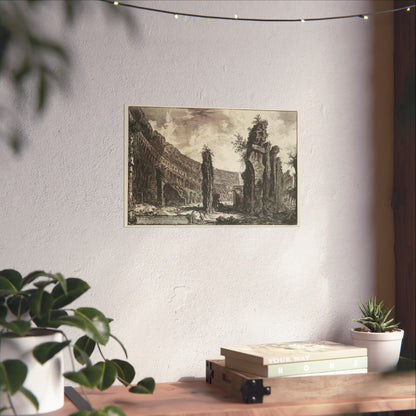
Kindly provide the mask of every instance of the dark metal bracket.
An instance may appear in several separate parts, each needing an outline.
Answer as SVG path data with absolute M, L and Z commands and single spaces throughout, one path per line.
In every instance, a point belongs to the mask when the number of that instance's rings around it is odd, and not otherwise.
M 214 370 L 212 369 L 212 365 L 210 361 L 208 360 L 206 360 L 206 382 L 210 384 L 212 384 L 212 379 L 214 376 Z
M 268 387 L 263 386 L 263 379 L 251 379 L 245 381 L 242 385 L 240 389 L 244 403 L 263 403 L 263 395 L 271 395 L 271 386 L 266 386 Z
M 88 411 L 93 410 L 89 403 L 72 387 L 70 386 L 65 386 L 64 389 L 65 395 L 77 408 L 77 409 L 81 411 L 86 410 Z

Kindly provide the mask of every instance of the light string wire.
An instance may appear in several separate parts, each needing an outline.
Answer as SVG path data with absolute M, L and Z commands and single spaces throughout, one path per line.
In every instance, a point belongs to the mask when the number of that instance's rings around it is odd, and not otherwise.
M 382 14 L 399 12 L 404 10 L 408 12 L 412 9 L 416 7 L 416 4 L 406 6 L 392 9 L 379 11 L 375 12 L 337 16 L 288 19 L 277 19 L 255 18 L 243 18 L 236 15 L 233 17 L 206 15 L 172 11 L 141 6 L 123 2 L 110 0 L 100 0 L 100 1 L 117 6 L 127 7 L 155 13 L 173 15 L 176 19 L 180 16 L 204 19 L 219 20 L 245 21 L 248 22 L 298 22 L 321 21 L 346 19 L 359 18 L 367 20 L 369 17 Z

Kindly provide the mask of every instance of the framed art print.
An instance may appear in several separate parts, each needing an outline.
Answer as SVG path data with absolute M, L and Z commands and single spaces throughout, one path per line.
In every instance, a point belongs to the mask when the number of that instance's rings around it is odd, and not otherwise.
M 298 115 L 296 111 L 179 107 L 164 107 L 129 105 L 126 108 L 126 156 L 125 171 L 126 189 L 125 218 L 126 226 L 171 225 L 296 225 L 298 220 L 297 154 L 298 150 Z

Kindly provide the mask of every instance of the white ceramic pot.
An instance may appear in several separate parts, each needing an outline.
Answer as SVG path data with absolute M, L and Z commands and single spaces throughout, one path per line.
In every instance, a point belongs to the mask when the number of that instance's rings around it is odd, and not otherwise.
M 23 385 L 35 395 L 39 403 L 39 408 L 38 413 L 30 401 L 24 395 L 19 392 L 15 393 L 12 397 L 13 404 L 16 410 L 18 415 L 30 415 L 54 411 L 62 407 L 64 403 L 64 383 L 62 374 L 63 370 L 63 355 L 62 351 L 56 355 L 50 360 L 42 365 L 33 357 L 32 352 L 33 348 L 41 343 L 53 341 L 62 342 L 62 334 L 55 331 L 47 331 L 43 330 L 42 332 L 36 331 L 24 337 L 2 338 L 0 349 L 0 362 L 9 359 L 20 359 L 27 365 L 28 371 L 26 379 Z M 0 393 L 0 402 L 2 405 L 8 405 L 8 400 L 5 393 Z M 13 415 L 12 409 L 8 409 L 1 415 Z
M 404 330 L 396 330 L 388 332 L 379 333 L 362 331 L 354 329 L 351 329 L 351 333 L 353 344 L 356 346 L 367 348 L 368 354 L 368 371 L 386 372 L 394 370 L 399 360 L 402 341 L 404 334 Z

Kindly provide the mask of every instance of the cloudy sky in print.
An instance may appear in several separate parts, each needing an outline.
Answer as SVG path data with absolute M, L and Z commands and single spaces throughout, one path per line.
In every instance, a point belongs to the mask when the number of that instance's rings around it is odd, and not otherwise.
M 232 143 L 238 133 L 246 140 L 256 114 L 258 113 L 263 120 L 268 120 L 268 140 L 272 145 L 278 145 L 280 149 L 280 155 L 283 165 L 283 172 L 290 168 L 287 164 L 290 154 L 297 154 L 297 113 L 292 111 L 252 110 L 206 108 L 154 107 L 153 107 L 141 107 L 154 130 L 156 130 L 165 137 L 167 141 L 173 145 L 185 155 L 201 163 L 201 152 L 204 145 L 208 146 L 212 151 L 214 155 L 213 161 L 214 167 L 230 171 L 241 172 L 245 169 L 238 154 L 234 151 Z

